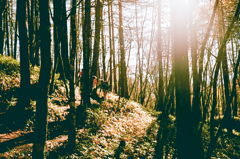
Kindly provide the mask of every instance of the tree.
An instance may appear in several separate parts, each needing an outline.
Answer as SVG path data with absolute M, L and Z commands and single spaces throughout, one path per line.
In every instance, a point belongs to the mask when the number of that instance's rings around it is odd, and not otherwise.
M 29 50 L 30 58 L 30 62 L 34 67 L 35 63 L 34 65 L 35 60 L 34 59 L 34 34 L 33 36 L 34 32 L 34 28 L 33 21 L 34 17 L 33 13 L 34 13 L 35 0 L 31 0 L 31 8 L 29 2 L 30 1 L 27 1 L 28 5 L 28 20 L 29 36 Z
M 222 129 L 224 125 L 223 124 L 228 122 L 229 121 L 229 117 L 231 114 L 231 110 L 230 105 L 227 105 L 226 110 L 225 108 L 224 116 L 221 123 L 220 124 L 217 133 L 214 133 L 215 126 L 214 121 L 215 110 L 217 103 L 217 96 L 216 98 L 217 90 L 217 81 L 221 63 L 222 62 L 223 54 L 223 50 L 225 47 L 230 34 L 235 22 L 238 21 L 239 17 L 240 9 L 240 2 L 238 2 L 238 5 L 231 23 L 230 24 L 225 34 L 219 50 L 216 62 L 216 67 L 214 72 L 213 85 L 213 98 L 211 114 L 210 121 L 210 137 L 211 139 L 206 156 L 206 159 L 210 159 L 216 143 L 219 136 L 220 136 Z M 234 68 L 236 69 L 237 68 L 238 70 L 238 67 Z M 236 77 L 235 78 L 236 80 Z
M 125 54 L 124 41 L 123 30 L 122 13 L 122 4 L 121 0 L 118 0 L 119 6 L 119 37 L 120 45 L 121 59 L 120 64 L 121 62 L 120 75 L 120 94 L 122 97 L 129 98 L 128 92 L 127 75 L 127 71 L 125 59 Z
M 51 74 L 51 40 L 50 27 L 49 10 L 48 5 L 49 7 L 49 1 L 47 0 L 41 0 L 39 1 L 40 13 L 40 24 L 41 54 L 41 64 L 39 82 L 38 84 L 39 88 L 39 94 L 36 105 L 36 110 L 35 131 L 35 135 L 33 149 L 33 158 L 45 158 L 44 155 L 44 148 L 46 139 L 47 123 L 47 119 L 48 105 L 47 101 L 48 97 L 49 86 Z
M 62 69 L 62 62 L 60 56 L 60 42 L 59 37 L 61 34 L 60 35 L 60 30 L 61 20 L 60 22 L 61 8 L 62 8 L 61 5 L 58 0 L 53 0 L 54 14 L 54 19 L 53 17 L 54 23 L 54 65 L 53 69 L 51 82 L 49 92 L 49 94 L 53 94 L 51 93 L 55 91 L 53 90 L 54 84 L 54 80 L 56 71 L 58 67 L 61 67 Z M 62 71 L 64 70 L 60 69 L 58 70 Z M 63 72 L 60 73 L 63 74 Z
M 159 1 L 158 4 L 158 35 L 157 48 L 157 52 L 159 64 L 158 69 L 159 75 L 158 92 L 158 101 L 157 110 L 160 111 L 163 106 L 163 100 L 164 92 L 163 83 L 164 85 L 163 81 L 163 77 L 162 62 L 162 49 L 161 42 L 162 44 L 161 39 L 161 1 Z M 163 112 L 163 109 L 162 110 Z
M 72 4 L 71 21 L 71 36 L 72 46 L 70 54 L 70 71 L 69 75 L 70 89 L 70 101 L 69 99 L 70 104 L 70 108 L 69 121 L 70 125 L 68 139 L 68 148 L 72 153 L 75 149 L 76 141 L 76 118 L 75 99 L 75 95 L 74 76 L 74 64 L 76 52 L 77 45 L 76 47 L 77 42 L 76 29 L 76 0 L 72 0 Z
M 101 21 L 102 8 L 101 10 L 102 6 L 102 2 L 99 0 L 97 0 L 95 15 L 95 32 L 94 45 L 93 56 L 91 72 L 92 77 L 94 75 L 96 76 L 97 75 L 97 71 L 99 66 L 99 59 L 100 43 L 100 35 L 101 23 L 100 19 Z
M 35 60 L 34 64 L 37 66 L 40 66 L 40 62 L 39 58 L 40 54 L 39 56 L 40 41 L 39 28 L 39 9 L 38 0 L 36 0 L 35 5 L 35 18 L 34 16 L 35 20 L 35 25 L 34 23 L 35 27 L 35 33 L 36 31 L 35 38 L 35 50 L 34 48 L 35 52 Z
M 21 92 L 19 98 L 19 109 L 22 111 L 24 111 L 26 106 L 26 108 L 29 108 L 30 106 L 30 94 L 29 90 L 30 86 L 30 75 L 29 62 L 28 41 L 26 23 L 26 0 L 18 0 L 17 3 L 18 12 L 19 30 L 20 51 L 20 71 L 21 77 L 20 90 Z
M 164 94 L 163 87 L 163 78 L 162 61 L 162 56 L 161 39 L 161 5 L 161 1 L 158 1 L 158 36 L 157 47 L 158 63 L 159 61 L 158 68 L 159 77 L 158 84 L 158 93 L 157 110 L 158 111 L 162 110 L 162 121 L 160 121 L 160 125 L 161 124 L 158 131 L 157 140 L 157 145 L 155 149 L 156 149 L 156 154 L 155 158 L 163 159 L 164 154 L 162 153 L 164 152 L 163 147 L 163 143 L 164 145 L 162 138 L 163 140 L 163 134 L 162 129 L 167 127 L 165 126 L 166 122 L 166 119 L 165 119 L 167 116 L 168 115 L 164 108 L 163 101 L 163 92 Z
M 110 76 L 109 74 L 110 87 L 110 91 L 112 91 L 112 72 L 113 74 L 112 67 L 112 51 L 113 53 L 112 46 L 112 34 L 111 30 L 112 31 L 111 29 L 113 28 L 110 26 L 114 24 L 111 24 L 111 11 L 110 11 L 111 9 L 110 4 L 111 6 L 110 1 L 111 0 L 108 0 L 108 20 L 109 30 L 108 28 L 109 32 L 109 45 L 110 51 L 109 66 L 110 64 L 109 71 Z
M 192 128 L 191 109 L 190 90 L 189 77 L 188 55 L 187 38 L 187 24 L 186 2 L 183 0 L 175 0 L 173 4 L 172 10 L 173 26 L 173 40 L 174 62 L 175 77 L 176 101 L 176 111 L 177 133 L 177 158 L 179 159 L 194 158 L 196 153 L 194 151 L 194 146 L 192 140 L 192 136 L 193 132 Z
M 59 65 L 63 68 L 60 68 L 60 70 L 63 69 L 61 75 L 61 79 L 64 79 L 63 71 L 64 71 L 67 79 L 69 79 L 68 75 L 70 74 L 68 73 L 70 68 L 69 67 L 69 63 L 68 46 L 68 38 L 67 23 L 66 6 L 66 0 L 61 0 L 61 11 L 62 11 L 60 15 L 61 23 L 59 31 L 60 30 L 59 34 L 60 32 L 59 38 L 61 42 L 61 49 L 62 63 Z
M 17 42 L 18 38 L 17 34 L 18 28 L 18 12 L 16 7 L 16 12 L 15 23 L 15 27 L 14 42 L 14 47 L 13 52 L 14 56 L 13 56 L 15 60 L 17 56 Z
M 105 41 L 104 43 L 105 40 L 104 35 L 104 31 L 103 18 L 103 14 L 101 14 L 101 36 L 102 50 L 102 63 L 103 67 L 102 65 L 103 69 L 102 72 L 103 76 L 102 74 L 104 80 L 106 80 L 106 72 L 105 57 L 105 53 L 106 55 L 105 50 Z
M 0 54 L 4 55 L 3 54 L 3 47 L 4 39 L 3 41 L 4 37 L 3 39 L 4 34 L 2 20 L 3 22 L 2 16 L 5 9 L 6 4 L 7 0 L 1 0 L 0 3 Z
M 91 84 L 89 82 L 89 60 L 91 52 L 91 47 L 90 43 L 91 35 L 91 2 L 90 0 L 86 0 L 85 3 L 85 17 L 83 27 L 83 64 L 83 94 L 82 92 L 83 103 L 84 107 L 89 106 L 90 106 L 90 93 L 89 89 L 91 86 Z
M 114 76 L 113 74 L 114 78 L 113 77 L 114 81 L 114 92 L 116 93 L 118 92 L 117 88 L 117 84 L 116 69 L 116 62 L 115 58 L 116 60 L 115 53 L 115 39 L 114 30 L 114 26 L 113 11 L 113 1 L 111 4 L 111 20 L 112 26 L 111 24 L 112 28 L 112 51 L 113 67 L 113 72 Z

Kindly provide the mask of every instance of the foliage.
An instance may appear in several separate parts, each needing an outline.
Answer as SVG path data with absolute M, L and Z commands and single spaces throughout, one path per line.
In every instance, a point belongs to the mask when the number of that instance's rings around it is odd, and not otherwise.
M 17 73 L 17 75 L 20 71 L 20 65 L 19 61 L 15 60 L 12 58 L 8 56 L 4 56 L 0 54 L 0 67 L 1 73 L 8 75 L 13 75 Z
M 124 140 L 126 143 L 124 150 L 119 157 L 124 158 L 132 156 L 137 157 L 141 157 L 152 158 L 154 153 L 154 147 L 156 143 L 155 137 L 157 126 L 153 129 L 154 131 L 149 130 L 149 134 L 145 133 L 148 127 L 156 118 L 151 117 L 149 113 L 143 110 L 142 106 L 134 102 L 121 98 L 116 98 L 116 96 L 111 94 L 107 102 L 103 102 L 99 107 L 94 109 L 88 108 L 87 111 L 87 118 L 84 129 L 80 129 L 78 133 L 78 140 L 77 153 L 85 158 L 95 158 L 99 157 L 104 158 L 113 158 L 119 145 L 120 141 Z
M 227 132 L 227 130 L 225 129 L 223 129 L 222 134 L 219 138 L 217 142 L 216 147 L 213 153 L 213 155 L 212 157 L 218 158 L 231 159 L 235 159 L 240 158 L 240 150 L 239 146 L 240 142 L 239 137 L 240 139 L 239 131 L 238 133 L 235 129 L 231 132 Z M 210 137 L 209 128 L 210 130 L 209 124 L 204 124 L 203 129 L 202 136 L 203 140 L 203 144 L 205 153 L 207 152 L 207 149 L 210 142 Z
M 16 105 L 18 98 L 19 91 L 20 85 L 20 62 L 10 57 L 0 55 L 0 90 L 1 94 L 0 95 L 0 111 L 2 112 L 7 110 L 11 107 Z M 34 96 L 36 91 L 34 88 L 35 88 L 35 84 L 38 82 L 39 76 L 39 68 L 37 67 L 31 68 L 31 73 L 30 80 L 31 84 L 30 91 L 32 91 L 31 95 Z M 33 104 L 35 103 L 30 103 Z
M 66 89 L 64 85 L 64 81 L 59 79 L 60 75 L 61 74 L 56 74 L 54 80 L 54 92 L 50 95 L 51 103 L 53 103 L 59 105 L 63 104 L 65 105 L 68 101 L 68 99 L 66 95 Z M 67 81 L 67 84 L 69 84 L 69 81 Z

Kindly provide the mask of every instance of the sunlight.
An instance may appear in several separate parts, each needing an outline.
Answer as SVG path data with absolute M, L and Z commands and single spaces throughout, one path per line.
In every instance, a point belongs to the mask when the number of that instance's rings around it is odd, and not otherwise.
M 239 0 L 66 0 L 33 0 L 25 1 L 23 6 L 19 0 L 1 0 L 0 5 L 0 135 L 0 158 L 160 158 L 212 158 L 240 158 L 238 137 L 240 133 L 239 104 L 240 81 L 239 76 L 240 53 L 239 24 L 240 4 Z

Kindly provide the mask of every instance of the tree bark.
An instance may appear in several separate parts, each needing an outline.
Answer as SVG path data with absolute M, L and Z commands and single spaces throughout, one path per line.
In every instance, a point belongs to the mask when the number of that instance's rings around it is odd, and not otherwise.
M 105 41 L 104 34 L 103 29 L 104 31 L 103 20 L 103 14 L 102 12 L 101 19 L 102 19 L 101 22 L 101 35 L 102 49 L 102 60 L 103 68 L 102 72 L 104 81 L 106 80 L 106 72 L 105 57 Z
M 3 45 L 4 47 L 3 43 L 4 45 L 4 39 L 3 41 L 4 37 L 3 39 L 4 35 L 3 27 L 2 20 L 3 16 L 2 16 L 5 9 L 6 4 L 7 0 L 1 0 L 0 3 L 0 54 L 4 55 L 3 54 Z
M 194 158 L 196 153 L 194 151 L 194 145 L 192 141 L 192 136 L 193 132 L 192 128 L 191 109 L 190 93 L 189 74 L 188 57 L 187 34 L 187 23 L 186 2 L 183 0 L 175 0 L 173 4 L 172 12 L 173 20 L 173 32 L 174 38 L 173 36 L 174 66 L 175 75 L 176 103 L 176 111 L 177 133 L 177 158 L 179 159 Z
M 18 33 L 17 35 L 18 27 L 18 10 L 16 7 L 16 12 L 15 23 L 15 27 L 14 42 L 14 50 L 13 51 L 14 55 L 14 59 L 18 58 L 17 57 L 17 47 Z M 1 22 L 1 17 L 0 20 Z M 1 34 L 1 30 L 0 32 Z M 1 36 L 0 38 L 1 40 Z
M 58 33 L 60 33 L 59 37 L 61 42 L 61 54 L 63 61 L 63 65 L 64 69 L 63 71 L 65 72 L 67 80 L 68 78 L 69 80 L 69 72 L 68 74 L 70 67 L 69 68 L 69 63 L 68 46 L 68 38 L 67 25 L 66 8 L 66 0 L 61 0 L 61 16 L 60 14 L 61 22 L 60 29 L 58 30 L 62 31 Z M 61 79 L 64 79 L 63 74 L 61 74 Z M 62 67 L 61 69 L 63 69 Z
M 116 62 L 115 58 L 116 60 L 115 53 L 115 42 L 114 27 L 114 21 L 113 14 L 113 10 L 112 6 L 113 8 L 113 3 L 111 3 L 111 20 L 112 26 L 111 24 L 112 28 L 112 51 L 113 67 L 113 74 L 114 78 L 113 76 L 114 82 L 114 92 L 116 93 L 118 92 L 117 88 L 117 84 L 116 69 Z
M 34 61 L 35 63 L 34 57 L 33 42 L 34 38 L 33 40 L 33 33 L 34 29 L 33 26 L 34 28 L 33 23 L 33 15 L 34 11 L 33 13 L 34 6 L 33 8 L 34 4 L 34 0 L 31 0 L 31 7 L 28 0 L 27 2 L 28 4 L 28 20 L 29 36 L 29 50 L 30 58 L 30 62 L 32 65 L 33 67 L 34 65 Z
M 125 54 L 124 41 L 123 30 L 122 13 L 122 4 L 121 0 L 118 0 L 119 4 L 119 36 L 120 44 L 121 60 L 121 68 L 120 73 L 121 71 L 120 80 L 121 78 L 120 83 L 120 90 L 121 88 L 120 92 L 121 94 L 119 95 L 128 99 L 129 98 L 128 93 L 127 75 L 127 70 L 125 60 Z
M 214 119 L 215 111 L 217 103 L 217 95 L 216 97 L 217 89 L 217 82 L 220 65 L 222 60 L 222 56 L 223 50 L 229 37 L 234 24 L 239 18 L 240 2 L 239 2 L 234 16 L 232 21 L 227 30 L 225 34 L 220 48 L 218 52 L 218 55 L 216 63 L 216 68 L 214 72 L 213 87 L 213 99 L 211 115 L 210 120 L 210 136 L 211 140 L 207 151 L 206 158 L 206 159 L 210 159 L 216 143 L 218 138 L 221 133 L 221 131 L 223 126 L 222 122 L 220 125 L 216 134 L 216 136 L 214 132 L 215 125 L 212 123 L 214 123 Z M 222 120 L 223 122 L 225 119 L 225 114 L 227 114 L 231 113 L 231 109 L 228 104 L 227 106 L 228 106 L 225 111 L 224 116 Z
M 30 86 L 30 74 L 29 61 L 28 42 L 27 32 L 26 23 L 26 0 L 18 0 L 17 2 L 18 14 L 19 20 L 18 18 L 19 24 L 19 32 L 20 50 L 20 69 L 21 79 L 20 88 L 21 92 L 19 95 L 19 109 L 23 111 L 25 110 L 25 106 L 27 109 L 30 105 L 30 98 L 29 94 Z
M 75 99 L 75 95 L 74 76 L 74 64 L 76 52 L 77 45 L 76 26 L 76 0 L 72 0 L 72 5 L 71 24 L 71 34 L 72 40 L 71 38 L 72 43 L 71 47 L 72 46 L 70 54 L 70 71 L 69 75 L 70 89 L 70 100 L 69 98 L 70 106 L 69 122 L 70 124 L 68 138 L 68 148 L 70 151 L 70 153 L 73 153 L 75 149 L 76 143 L 76 118 Z
M 111 27 L 112 29 L 111 24 L 112 26 L 111 20 L 111 16 L 110 12 L 111 14 L 110 8 L 110 4 L 111 6 L 110 1 L 112 0 L 108 0 L 108 19 L 109 33 L 109 41 L 110 55 L 109 65 L 110 65 L 109 69 L 111 70 L 109 70 L 110 76 L 109 74 L 110 87 L 110 91 L 112 91 L 112 78 L 113 80 L 112 75 L 112 51 L 113 53 L 112 48 L 112 36 Z
M 82 96 L 83 100 L 83 104 L 85 108 L 89 106 L 90 106 L 90 93 L 89 89 L 91 85 L 89 82 L 89 62 L 91 51 L 91 47 L 90 43 L 91 37 L 91 2 L 90 0 L 86 0 L 85 3 L 85 13 L 83 29 L 83 57 L 84 55 L 83 62 L 83 91 Z
M 95 16 L 95 30 L 94 47 L 93 57 L 91 73 L 92 77 L 93 75 L 97 76 L 98 73 L 97 73 L 99 65 L 99 55 L 100 47 L 99 49 L 100 45 L 100 35 L 101 23 L 100 19 L 101 21 L 102 2 L 99 0 L 97 0 Z
M 161 44 L 162 46 L 161 37 L 161 2 L 158 2 L 158 36 L 157 47 L 158 63 L 159 63 L 158 68 L 159 75 L 158 92 L 158 103 L 157 110 L 160 111 L 163 106 L 163 97 L 164 93 L 163 86 L 163 78 L 162 61 L 162 51 Z
M 41 64 L 39 82 L 39 94 L 36 106 L 36 114 L 35 127 L 35 131 L 34 129 L 35 134 L 32 157 L 41 159 L 45 158 L 44 153 L 44 148 L 46 139 L 47 123 L 47 119 L 48 105 L 47 101 L 48 97 L 49 86 L 51 74 L 51 37 L 50 30 L 49 9 L 49 1 L 47 0 L 41 0 L 39 1 L 40 13 L 40 28 L 41 50 Z

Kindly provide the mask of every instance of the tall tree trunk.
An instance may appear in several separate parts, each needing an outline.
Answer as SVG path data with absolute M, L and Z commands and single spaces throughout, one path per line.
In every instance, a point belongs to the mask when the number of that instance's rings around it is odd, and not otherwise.
M 214 123 L 214 119 L 215 111 L 217 103 L 217 95 L 216 97 L 217 89 L 217 83 L 218 75 L 222 58 L 223 55 L 222 55 L 224 47 L 226 46 L 226 42 L 227 42 L 234 24 L 239 18 L 240 6 L 240 2 L 239 2 L 234 16 L 232 21 L 227 30 L 225 34 L 220 48 L 218 52 L 218 56 L 216 62 L 216 68 L 214 72 L 213 87 L 213 99 L 211 115 L 210 120 L 210 136 L 211 140 L 207 151 L 206 158 L 206 159 L 210 159 L 216 143 L 219 136 L 220 136 L 223 126 L 223 124 L 225 120 L 225 114 L 227 114 L 231 113 L 231 108 L 227 105 L 224 116 L 216 134 L 216 136 L 214 132 L 215 126 L 213 123 Z
M 53 0 L 54 14 L 54 45 L 54 66 L 52 76 L 49 92 L 49 94 L 52 94 L 54 90 L 53 91 L 54 84 L 55 72 L 57 68 L 58 67 L 62 67 L 62 62 L 60 60 L 60 44 L 59 35 L 62 35 L 58 32 L 60 32 L 60 27 L 61 23 L 60 19 L 61 11 L 61 2 L 60 4 L 58 0 Z M 60 69 L 61 71 L 63 70 L 61 69 Z
M 71 153 L 73 153 L 75 149 L 76 143 L 76 118 L 75 99 L 75 95 L 74 76 L 74 64 L 76 52 L 77 45 L 76 26 L 76 0 L 72 0 L 72 5 L 71 24 L 71 34 L 72 40 L 71 38 L 72 43 L 71 47 L 72 46 L 70 54 L 70 72 L 69 76 L 70 88 L 70 101 L 69 99 L 70 105 L 70 112 L 69 121 L 70 125 L 68 139 L 68 147 Z
M 202 132 L 201 128 L 199 125 L 202 118 L 201 106 L 200 97 L 200 86 L 202 83 L 202 79 L 198 79 L 197 60 L 198 55 L 197 52 L 197 40 L 195 28 L 195 24 L 193 24 L 193 10 L 195 9 L 189 9 L 189 16 L 190 22 L 189 22 L 191 37 L 190 35 L 191 43 L 191 50 L 192 62 L 192 66 L 193 86 L 193 93 L 192 110 L 193 128 L 194 134 L 193 134 L 196 145 L 195 147 L 197 152 L 196 157 L 197 158 L 201 159 L 204 158 L 204 152 L 202 144 L 202 140 L 201 136 Z M 191 6 L 194 6 L 196 2 L 195 0 L 189 0 L 189 3 L 191 3 Z M 202 78 L 202 76 L 198 76 L 201 78 Z
M 162 44 L 161 37 L 161 1 L 159 1 L 158 4 L 158 36 L 157 47 L 158 63 L 159 63 L 158 68 L 159 75 L 158 92 L 158 103 L 157 110 L 160 111 L 163 106 L 163 97 L 164 93 L 163 86 L 163 78 L 162 61 L 162 51 L 161 44 L 162 46 L 161 42 Z
M 225 46 L 224 45 L 222 52 L 223 50 L 222 55 L 222 67 L 224 83 L 224 90 L 226 103 L 226 107 L 230 109 L 230 112 L 229 110 L 227 115 L 226 113 L 226 118 L 227 122 L 226 120 L 227 123 L 231 122 L 231 111 L 230 98 L 229 93 L 230 95 L 229 84 L 229 79 L 228 66 L 228 62 L 226 48 L 226 43 Z M 223 27 L 219 30 L 225 31 L 225 29 L 223 15 L 223 13 L 224 15 L 223 10 L 221 6 L 221 13 L 222 13 L 220 18 L 222 22 L 222 26 L 219 27 Z M 228 131 L 232 131 L 231 130 L 228 126 L 227 129 L 228 127 Z M 221 39 L 221 43 L 223 41 L 222 37 Z M 225 124 L 228 125 L 230 124 Z
M 102 70 L 104 82 L 106 79 L 106 72 L 105 57 L 105 41 L 104 43 L 105 40 L 103 32 L 104 31 L 103 20 L 103 12 L 101 15 L 101 36 L 102 50 L 102 56 L 103 70 Z
M 9 17 L 11 19 L 10 32 L 10 41 L 11 55 L 12 59 L 14 56 L 13 50 L 14 46 L 14 38 L 13 33 L 14 35 L 14 30 L 12 22 L 13 20 L 10 16 L 9 14 Z M 14 6 L 13 5 L 10 7 L 10 11 L 11 13 L 10 14 L 13 14 L 13 8 Z M 14 4 L 13 3 L 13 0 L 11 0 L 10 3 L 10 4 Z
M 137 7 L 137 3 L 135 0 L 135 8 L 136 24 L 136 28 L 137 44 L 137 57 L 138 61 L 136 62 L 139 62 L 135 65 L 138 65 L 139 69 L 139 80 L 138 80 L 140 84 L 140 93 L 138 98 L 138 102 L 142 104 L 141 102 L 142 100 L 142 95 L 143 97 L 142 93 L 143 85 L 143 81 L 142 77 L 143 79 L 142 75 L 143 77 L 142 70 L 141 60 L 140 51 L 140 41 L 139 37 L 138 24 L 138 20 Z
M 112 50 L 113 66 L 113 71 L 114 75 L 113 73 L 114 78 L 113 76 L 114 82 L 114 92 L 116 93 L 118 92 L 117 88 L 117 84 L 116 69 L 116 64 L 115 49 L 115 42 L 114 27 L 114 21 L 113 14 L 113 10 L 112 6 L 113 8 L 113 3 L 111 3 L 111 20 L 112 26 L 111 24 L 112 28 Z
M 110 55 L 109 65 L 110 64 L 109 70 L 110 69 L 109 73 L 110 73 L 109 78 L 110 80 L 109 79 L 110 83 L 110 91 L 112 91 L 112 39 L 111 24 L 112 26 L 111 21 L 111 14 L 110 7 L 111 3 L 110 5 L 111 1 L 110 3 L 111 0 L 108 0 L 108 18 L 109 32 L 109 41 Z
M 82 96 L 83 100 L 83 104 L 85 108 L 89 106 L 90 106 L 90 93 L 89 89 L 91 85 L 92 86 L 89 82 L 89 60 L 91 52 L 91 47 L 90 43 L 91 37 L 91 2 L 90 0 L 86 0 L 85 3 L 85 13 L 83 29 L 83 57 L 84 55 L 83 62 L 83 91 Z
M 8 23 L 9 20 L 8 19 L 7 12 L 5 12 L 5 25 L 6 39 L 6 44 L 5 44 L 7 52 L 6 50 L 6 52 L 8 56 L 11 56 L 9 42 L 10 44 L 9 37 L 9 23 L 8 25 L 9 21 Z
M 69 68 L 69 63 L 68 46 L 68 38 L 67 25 L 66 8 L 66 0 L 61 0 L 61 6 L 62 6 L 61 10 L 62 12 L 60 16 L 61 16 L 61 26 L 59 30 L 61 31 L 59 36 L 61 43 L 61 54 L 63 61 L 64 66 L 61 67 L 65 67 L 64 68 L 63 72 L 64 71 L 66 75 L 66 78 L 69 79 L 69 72 L 68 74 L 70 67 Z M 61 74 L 61 79 L 64 79 L 63 74 Z
M 193 133 L 191 119 L 191 107 L 190 94 L 189 73 L 188 58 L 187 35 L 187 23 L 186 2 L 183 0 L 175 0 L 173 4 L 172 12 L 173 18 L 173 29 L 174 39 L 173 43 L 174 59 L 175 83 L 176 93 L 176 111 L 177 133 L 177 158 L 179 159 L 194 158 L 196 153 L 194 151 L 194 145 L 192 141 L 192 135 Z
M 0 3 L 0 54 L 4 55 L 3 54 L 3 45 L 4 47 L 3 43 L 4 45 L 4 41 L 3 38 L 4 40 L 3 36 L 4 38 L 3 24 L 2 25 L 3 17 L 3 13 L 5 9 L 6 3 L 7 0 L 1 0 Z
M 27 109 L 30 105 L 29 89 L 30 87 L 30 76 L 29 61 L 28 42 L 27 32 L 26 23 L 26 0 L 18 0 L 17 2 L 18 14 L 19 20 L 18 18 L 19 24 L 19 31 L 20 49 L 20 69 L 21 79 L 20 88 L 21 92 L 19 95 L 19 102 L 20 110 L 24 111 L 26 106 Z
M 35 62 L 34 62 L 36 66 L 40 66 L 40 62 L 39 58 L 40 54 L 39 56 L 40 39 L 40 35 L 38 34 L 36 34 L 35 37 Z M 39 33 L 39 11 L 38 0 L 34 0 L 36 1 L 35 4 L 35 25 L 34 23 L 35 27 L 35 32 L 38 33 Z
M 34 67 L 34 56 L 33 43 L 33 39 L 34 41 L 33 36 L 34 27 L 33 24 L 33 19 L 34 15 L 33 17 L 34 0 L 31 0 L 31 7 L 28 0 L 28 20 L 29 36 L 29 50 L 30 58 L 30 62 Z
M 100 35 L 101 23 L 100 19 L 101 21 L 102 2 L 99 0 L 97 0 L 95 16 L 96 20 L 95 21 L 95 30 L 94 47 L 93 57 L 91 73 L 92 77 L 93 75 L 97 76 L 98 75 L 97 70 L 98 72 L 99 62 L 99 52 L 100 48 L 99 50 L 100 44 Z
M 14 42 L 14 50 L 13 51 L 14 55 L 14 59 L 18 58 L 17 57 L 17 41 L 18 37 L 17 33 L 18 29 L 18 10 L 16 7 L 16 12 L 15 23 L 15 27 Z M 1 17 L 0 20 L 1 22 Z M 1 36 L 0 38 L 1 40 Z
M 121 66 L 120 73 L 121 71 L 120 80 L 121 78 L 120 83 L 120 90 L 121 88 L 120 92 L 121 94 L 119 95 L 128 99 L 129 97 L 128 93 L 127 76 L 127 70 L 125 60 L 125 54 L 124 41 L 123 30 L 122 13 L 122 4 L 121 0 L 118 0 L 119 4 L 119 37 L 120 43 L 121 59 Z
M 47 0 L 41 0 L 39 1 L 40 13 L 40 28 L 41 50 L 41 64 L 39 82 L 39 94 L 36 106 L 36 111 L 35 130 L 35 134 L 32 157 L 41 159 L 45 158 L 44 155 L 44 148 L 46 139 L 47 123 L 47 119 L 48 105 L 47 101 L 48 97 L 49 86 L 51 74 L 51 40 L 50 27 L 49 10 L 48 5 L 49 7 L 49 1 Z

